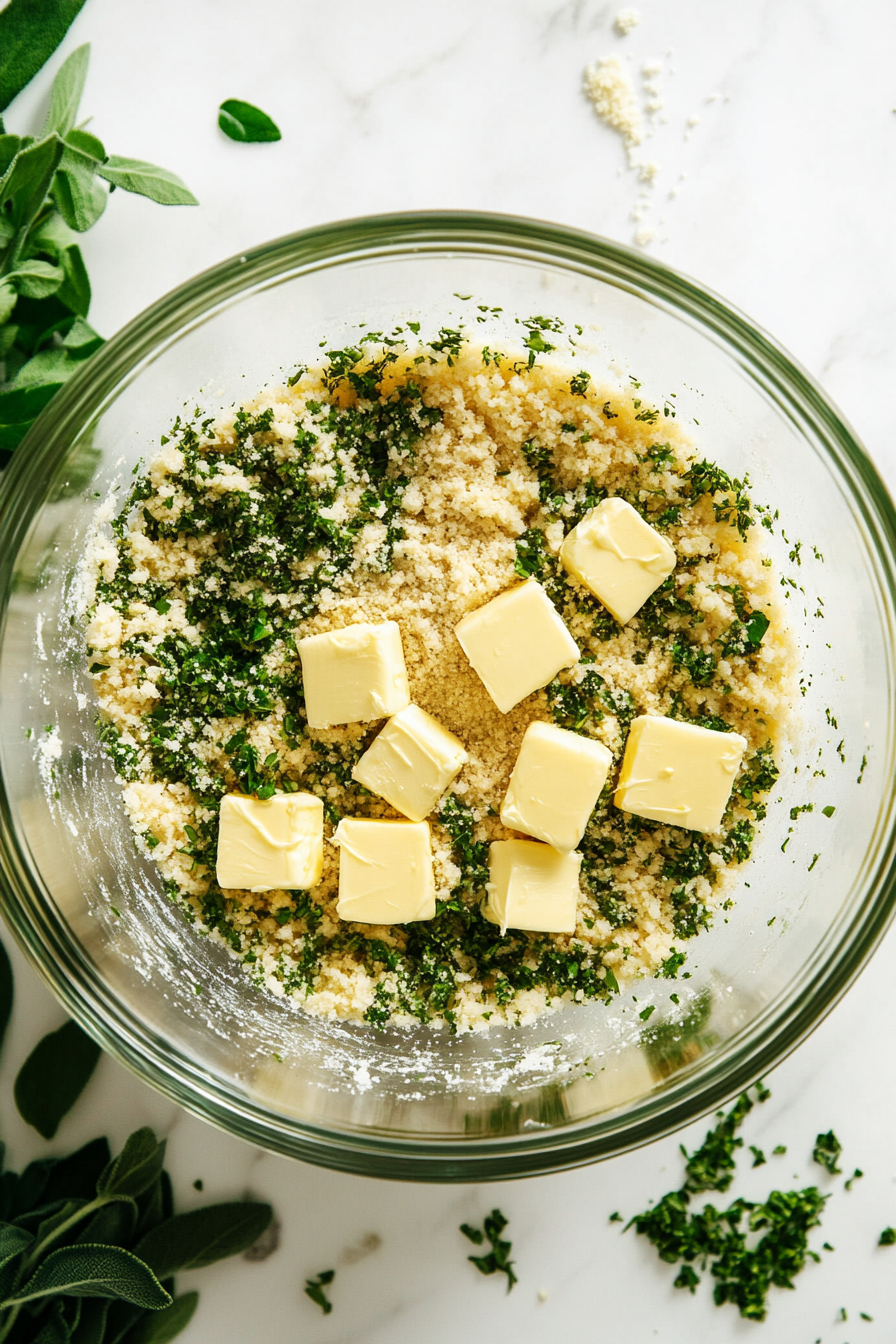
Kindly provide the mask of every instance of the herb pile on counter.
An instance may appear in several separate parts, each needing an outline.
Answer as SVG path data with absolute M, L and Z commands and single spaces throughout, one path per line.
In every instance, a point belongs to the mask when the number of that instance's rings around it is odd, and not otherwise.
M 171 1180 L 164 1166 L 165 1144 L 146 1126 L 133 1133 L 115 1158 L 105 1137 L 96 1138 L 70 1156 L 36 1158 L 19 1174 L 3 1168 L 4 1151 L 0 1144 L 0 1343 L 14 1344 L 164 1344 L 186 1327 L 197 1306 L 197 1292 L 175 1296 L 175 1273 L 197 1269 L 248 1249 L 271 1223 L 273 1212 L 269 1204 L 247 1201 L 221 1203 L 175 1214 Z M 15 1086 L 16 1101 L 23 1118 L 48 1139 L 87 1083 L 99 1057 L 99 1048 L 73 1021 L 41 1040 L 20 1071 Z M 9 1022 L 13 1001 L 13 977 L 6 952 L 0 944 L 0 1045 Z
M 0 116 L 0 469 L 39 413 L 61 387 L 103 343 L 103 338 L 87 323 L 92 291 L 77 238 L 100 219 L 112 191 L 118 188 L 147 197 L 163 205 L 195 205 L 198 201 L 175 174 L 140 160 L 107 154 L 103 141 L 76 120 L 88 68 L 89 44 L 72 51 L 55 78 L 46 122 L 39 137 L 8 133 Z M 0 13 L 0 45 L 14 54 L 0 65 L 1 112 L 36 71 L 65 34 L 66 22 L 47 51 L 45 38 L 56 33 L 51 17 L 65 5 L 33 6 L 15 0 Z M 40 57 L 39 65 L 22 57 L 22 44 Z
M 771 1094 L 761 1083 L 754 1088 L 755 1098 L 744 1092 L 726 1115 L 720 1112 L 717 1125 L 708 1132 L 702 1146 L 690 1154 L 681 1146 L 686 1163 L 683 1187 L 664 1196 L 653 1207 L 633 1217 L 627 1225 L 648 1238 L 665 1262 L 681 1265 L 673 1286 L 694 1292 L 701 1279 L 693 1265 L 697 1264 L 715 1280 L 713 1294 L 716 1304 L 734 1303 L 742 1316 L 759 1321 L 766 1317 L 770 1287 L 792 1288 L 807 1259 L 821 1259 L 808 1245 L 808 1233 L 819 1224 L 828 1197 L 815 1186 L 793 1191 L 773 1190 L 761 1204 L 738 1197 L 723 1211 L 708 1203 L 695 1213 L 690 1206 L 695 1196 L 710 1191 L 727 1192 L 735 1175 L 737 1149 L 744 1145 L 738 1130 L 756 1102 L 765 1102 Z M 830 1155 L 841 1147 L 832 1132 L 819 1136 L 813 1157 L 830 1172 L 839 1171 Z M 754 1167 L 765 1164 L 765 1156 L 753 1145 Z

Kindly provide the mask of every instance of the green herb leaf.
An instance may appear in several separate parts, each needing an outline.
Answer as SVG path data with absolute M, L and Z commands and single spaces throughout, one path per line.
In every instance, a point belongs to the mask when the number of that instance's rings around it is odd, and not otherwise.
M 198 1303 L 198 1292 L 191 1292 L 182 1295 L 174 1300 L 171 1305 L 140 1320 L 127 1335 L 125 1344 L 167 1344 L 185 1329 L 192 1318 Z M 80 1343 L 73 1340 L 73 1344 Z
M 69 1021 L 56 1031 L 45 1035 L 24 1063 L 15 1081 L 14 1090 L 16 1104 L 22 1118 L 48 1140 L 54 1137 L 61 1121 L 75 1103 L 92 1075 L 100 1054 L 100 1047 L 74 1021 Z
M 74 50 L 59 69 L 52 86 L 49 110 L 43 133 L 48 134 L 55 131 L 63 137 L 72 130 L 76 122 L 78 109 L 83 92 L 89 63 L 90 47 L 89 42 Z
M 17 153 L 0 184 L 0 205 L 5 206 L 9 222 L 15 231 L 26 229 L 32 222 L 43 204 L 64 149 L 63 142 L 57 135 L 53 134 L 22 149 Z
M 64 275 L 62 268 L 40 260 L 29 260 L 23 262 L 14 270 L 7 274 L 6 281 L 14 285 L 19 294 L 31 299 L 44 299 L 56 292 L 63 283 Z
M 143 161 L 112 155 L 97 170 L 98 174 L 114 186 L 146 197 L 162 205 L 198 205 L 198 201 L 178 176 L 168 170 Z
M 142 1194 L 157 1181 L 162 1171 L 166 1144 L 158 1141 L 152 1129 L 144 1127 L 130 1134 L 122 1151 L 103 1171 L 97 1183 L 97 1195 L 103 1197 L 124 1196 L 135 1198 Z M 166 1273 L 159 1277 L 167 1277 Z
M 56 294 L 56 298 L 75 314 L 85 318 L 89 310 L 91 299 L 91 289 L 80 248 L 76 245 L 71 245 L 61 253 L 60 260 L 65 276 L 64 282 Z
M 270 1223 L 274 1212 L 269 1204 L 246 1201 L 239 1201 L 208 1206 L 175 1216 L 161 1223 L 139 1241 L 134 1251 L 163 1279 L 178 1271 L 199 1268 L 243 1251 L 253 1244 Z
M 172 1299 L 147 1266 L 136 1256 L 120 1248 L 100 1245 L 74 1245 L 51 1252 L 26 1284 L 12 1297 L 6 1299 L 1 1306 L 7 1307 L 59 1295 L 78 1297 L 104 1297 L 120 1299 L 146 1309 L 157 1309 L 169 1305 Z
M 878 1245 L 883 1246 L 888 1246 L 896 1244 L 896 1228 L 891 1227 L 887 1227 L 880 1233 Z
M 272 142 L 281 140 L 281 132 L 270 117 L 252 104 L 236 99 L 227 99 L 220 105 L 218 119 L 219 128 L 231 139 L 239 142 Z
M 42 1198 L 48 1203 L 61 1199 L 83 1198 L 89 1201 L 95 1193 L 98 1179 L 110 1160 L 109 1142 L 104 1136 L 91 1141 L 75 1152 L 64 1158 L 52 1161 Z
M 824 1134 L 818 1134 L 812 1155 L 813 1161 L 824 1167 L 829 1174 L 834 1175 L 841 1174 L 841 1169 L 837 1164 L 839 1156 L 842 1151 L 842 1146 L 833 1131 L 831 1130 Z
M 67 226 L 77 232 L 84 232 L 93 226 L 105 210 L 108 199 L 108 193 L 95 178 L 100 162 L 88 154 L 67 145 L 52 185 L 51 197 Z
M 487 1237 L 492 1249 L 488 1254 L 481 1256 L 467 1256 L 468 1260 L 484 1275 L 503 1273 L 507 1276 L 507 1292 L 509 1293 L 518 1280 L 514 1270 L 514 1263 L 510 1258 L 512 1243 L 501 1238 L 501 1234 L 508 1224 L 508 1220 L 499 1209 L 494 1209 L 484 1220 L 483 1232 L 478 1237 L 470 1235 L 478 1230 L 464 1223 L 460 1229 L 468 1238 L 479 1244 Z
M 77 317 L 62 340 L 63 347 L 79 357 L 86 356 L 96 351 L 104 342 L 103 338 L 85 321 L 81 317 Z
M 5 280 L 0 285 L 0 326 L 6 323 L 11 316 L 16 304 L 18 298 L 18 294 L 15 287 Z
M 19 1271 L 20 1259 L 23 1253 L 35 1241 L 32 1233 L 26 1229 L 4 1222 L 0 1227 L 0 1300 L 12 1290 L 17 1275 Z
M 43 66 L 59 45 L 83 5 L 84 0 L 11 0 L 0 12 L 0 112 L 2 112 Z
M 324 1314 L 330 1314 L 333 1308 L 324 1291 L 325 1287 L 332 1283 L 335 1277 L 335 1270 L 328 1270 L 320 1273 L 313 1278 L 306 1279 L 304 1291 L 307 1296 L 320 1307 Z

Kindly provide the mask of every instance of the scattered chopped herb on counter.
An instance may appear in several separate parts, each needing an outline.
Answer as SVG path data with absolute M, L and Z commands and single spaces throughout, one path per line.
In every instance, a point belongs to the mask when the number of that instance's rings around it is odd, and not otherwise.
M 787 1150 L 786 1145 L 780 1144 L 775 1146 L 772 1150 L 772 1155 L 782 1155 L 786 1154 Z
M 754 1159 L 752 1165 L 753 1168 L 766 1164 L 767 1160 L 763 1151 L 755 1145 L 750 1145 L 750 1150 L 752 1153 Z
M 833 816 L 837 808 L 833 805 L 829 805 L 822 808 L 822 813 L 825 817 L 829 818 Z
M 239 142 L 274 142 L 281 140 L 281 132 L 272 119 L 265 113 L 250 103 L 236 99 L 227 99 L 220 105 L 218 113 L 218 126 L 231 140 Z
M 316 1277 L 306 1279 L 304 1291 L 307 1296 L 320 1307 L 324 1315 L 332 1313 L 333 1307 L 324 1290 L 328 1286 L 334 1281 L 336 1271 L 331 1269 L 319 1273 Z
M 831 1175 L 841 1174 L 841 1168 L 837 1165 L 842 1146 L 832 1130 L 818 1134 L 811 1158 L 824 1168 Z
M 489 1275 L 499 1272 L 507 1276 L 507 1292 L 519 1281 L 514 1271 L 514 1262 L 509 1258 L 512 1248 L 512 1242 L 501 1239 L 501 1234 L 508 1225 L 508 1220 L 498 1209 L 494 1209 L 485 1219 L 481 1230 L 470 1224 L 465 1223 L 461 1225 L 459 1230 L 476 1245 L 482 1245 L 486 1238 L 489 1242 L 492 1250 L 483 1256 L 467 1256 L 482 1274 Z
M 860 768 L 860 771 L 856 781 L 860 785 L 868 763 L 867 755 L 863 755 Z
M 862 1178 L 864 1176 L 864 1172 L 860 1169 L 856 1168 L 853 1173 L 854 1174 L 844 1182 L 844 1186 L 845 1190 L 850 1191 L 855 1181 Z
M 896 1228 L 891 1227 L 887 1227 L 880 1233 L 878 1245 L 883 1246 L 888 1246 L 896 1244 Z
M 868 1314 L 864 1312 L 859 1312 L 860 1319 L 861 1319 L 867 1322 L 873 1322 L 873 1317 Z
M 772 1191 L 762 1204 L 738 1198 L 723 1212 L 708 1203 L 698 1212 L 689 1211 L 693 1194 L 701 1190 L 727 1189 L 732 1179 L 735 1149 L 743 1144 L 735 1132 L 754 1104 L 746 1092 L 707 1134 L 702 1146 L 686 1161 L 687 1178 L 683 1187 L 664 1196 L 656 1205 L 631 1219 L 626 1228 L 633 1226 L 656 1246 L 661 1259 L 671 1264 L 682 1263 L 673 1285 L 694 1292 L 701 1278 L 693 1266 L 695 1262 L 715 1279 L 713 1294 L 717 1306 L 729 1301 L 737 1306 L 742 1316 L 759 1321 L 765 1318 L 770 1287 L 793 1287 L 793 1277 L 803 1269 L 807 1258 L 819 1259 L 808 1247 L 808 1232 L 818 1224 L 827 1198 L 815 1187 L 794 1191 Z M 768 1091 L 763 1087 L 759 1099 L 767 1099 Z M 762 1233 L 758 1240 L 751 1234 Z
M 623 1222 L 622 1214 L 616 1211 L 609 1216 L 609 1222 Z
M 845 1322 L 848 1318 L 847 1311 L 845 1307 L 841 1307 L 838 1313 L 837 1320 Z

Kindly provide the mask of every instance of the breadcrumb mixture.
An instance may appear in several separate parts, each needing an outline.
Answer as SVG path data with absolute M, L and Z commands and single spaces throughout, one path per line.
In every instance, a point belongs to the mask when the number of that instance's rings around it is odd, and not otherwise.
M 265 390 L 226 422 L 178 422 L 117 513 L 100 511 L 86 563 L 87 642 L 104 743 L 115 764 L 139 848 L 152 856 L 186 918 L 239 956 L 260 986 L 296 997 L 310 1013 L 373 1022 L 417 1020 L 464 1030 L 526 1019 L 568 1000 L 609 999 L 620 985 L 644 974 L 675 976 L 688 943 L 725 903 L 734 869 L 746 859 L 776 773 L 773 754 L 792 702 L 795 661 L 746 486 L 696 456 L 672 418 L 627 392 L 601 387 L 549 354 L 548 319 L 532 319 L 527 348 L 517 357 L 472 349 L 456 331 L 422 346 L 414 337 L 328 353 L 326 364 Z M 431 821 L 438 909 L 435 921 L 392 927 L 344 924 L 335 914 L 339 852 L 328 840 L 340 815 L 399 816 L 351 780 L 350 769 L 382 723 L 308 730 L 295 639 L 357 622 L 388 619 L 401 627 L 412 699 L 463 741 L 471 757 Z M 605 743 L 615 764 L 583 843 L 582 888 L 575 936 L 501 932 L 480 916 L 489 840 L 511 837 L 497 816 L 525 728 L 535 719 L 556 722 Z M 720 835 L 709 837 L 622 814 L 610 802 L 629 722 L 639 713 L 662 714 L 743 734 L 750 743 Z M 234 788 L 269 796 L 273 789 L 313 791 L 325 800 L 327 844 L 323 881 L 310 892 L 221 891 L 214 877 L 219 797 Z M 529 574 L 543 582 L 583 653 L 579 664 L 504 716 L 497 710 L 453 635 L 460 618 Z M 624 629 L 563 571 L 557 557 L 565 532 L 606 495 L 622 495 L 676 547 L 678 568 Z

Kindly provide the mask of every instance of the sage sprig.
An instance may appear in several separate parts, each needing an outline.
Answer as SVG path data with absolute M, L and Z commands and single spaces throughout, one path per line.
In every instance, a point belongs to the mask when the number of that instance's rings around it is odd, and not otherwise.
M 107 154 L 103 141 L 76 121 L 88 70 L 89 44 L 72 51 L 55 78 L 46 122 L 39 138 L 8 133 L 0 117 L 0 470 L 37 415 L 59 389 L 104 342 L 86 321 L 91 299 L 90 285 L 77 237 L 97 223 L 114 189 L 140 194 L 162 205 L 196 205 L 197 200 L 176 174 L 140 160 Z M 43 6 L 16 0 L 0 13 L 0 37 L 3 17 L 14 8 L 24 31 L 29 13 L 35 30 L 28 51 L 42 52 L 39 30 Z M 31 76 L 24 77 L 33 60 L 3 84 L 6 56 L 0 57 L 0 92 L 7 87 L 17 92 Z
M 149 1344 L 171 1339 L 188 1323 L 197 1303 L 195 1292 L 176 1298 L 173 1275 L 183 1269 L 194 1269 L 246 1250 L 268 1226 L 273 1214 L 268 1204 L 246 1201 L 219 1204 L 175 1215 L 170 1181 L 163 1165 L 165 1146 L 148 1127 L 132 1133 L 118 1157 L 110 1158 L 107 1140 L 97 1139 L 66 1159 L 38 1159 L 19 1175 L 5 1170 L 0 1177 L 0 1344 L 29 1344 L 40 1339 L 48 1344 Z

